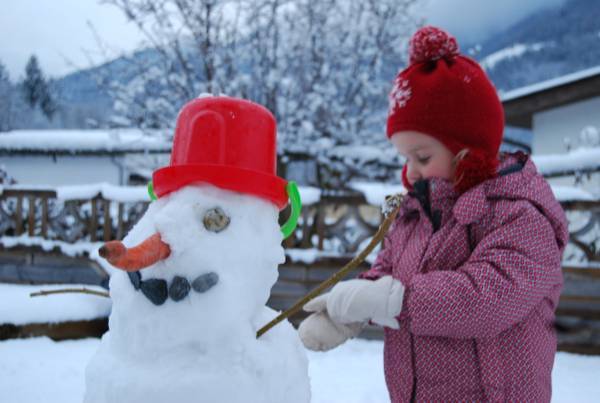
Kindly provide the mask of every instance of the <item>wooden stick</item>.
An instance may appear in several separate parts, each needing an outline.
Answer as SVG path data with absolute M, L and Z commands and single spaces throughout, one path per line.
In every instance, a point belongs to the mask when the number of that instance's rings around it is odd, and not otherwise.
M 80 288 L 78 289 L 70 289 L 48 290 L 42 290 L 38 292 L 30 293 L 30 297 L 45 296 L 53 294 L 68 293 L 79 293 L 90 294 L 110 298 L 109 292 L 104 292 L 92 290 L 85 288 Z
M 290 308 L 280 314 L 267 324 L 257 331 L 256 337 L 258 338 L 280 322 L 301 310 L 304 305 L 322 293 L 324 290 L 340 281 L 346 275 L 364 261 L 365 259 L 373 249 L 384 237 L 397 215 L 402 201 L 403 196 L 399 194 L 393 196 L 386 201 L 386 205 L 393 210 L 387 212 L 386 217 L 379 229 L 365 249 L 360 254 L 354 258 L 347 264 L 329 278 L 323 282 L 298 301 Z

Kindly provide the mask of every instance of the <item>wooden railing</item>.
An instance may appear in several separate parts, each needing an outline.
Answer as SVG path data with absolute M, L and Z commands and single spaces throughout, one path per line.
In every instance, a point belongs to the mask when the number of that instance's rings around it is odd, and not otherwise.
M 376 231 L 381 220 L 380 207 L 369 205 L 362 194 L 355 192 L 331 192 L 322 194 L 319 202 L 304 206 L 298 228 L 293 235 L 284 242 L 289 260 L 280 267 L 280 278 L 272 291 L 270 303 L 276 309 L 286 308 L 349 261 Z M 28 240 L 42 240 L 71 245 L 100 242 L 122 238 L 146 211 L 149 201 L 144 199 L 129 201 L 110 199 L 100 193 L 88 198 L 60 200 L 54 190 L 5 188 L 0 195 L 0 266 L 2 262 L 2 256 L 13 248 L 15 243 L 36 244 L 21 241 L 24 237 Z M 575 335 L 580 328 L 589 333 L 588 321 L 600 321 L 600 201 L 574 201 L 561 203 L 569 219 L 571 228 L 570 242 L 565 254 L 563 269 L 565 280 L 565 286 L 557 313 L 559 317 L 558 326 L 563 326 L 565 337 L 563 347 L 573 351 L 581 351 L 581 337 Z M 600 331 L 596 330 L 598 342 L 595 352 L 600 353 Z M 288 211 L 282 211 L 281 222 L 287 217 Z M 364 263 L 358 270 L 368 269 L 368 263 Z M 7 246 L 7 240 L 12 240 L 12 246 Z M 295 317 L 296 322 L 302 315 Z
M 122 201 L 108 198 L 99 193 L 92 197 L 59 200 L 55 190 L 23 189 L 6 188 L 0 194 L 0 237 L 16 237 L 24 235 L 69 243 L 107 241 L 122 238 L 146 211 L 150 200 Z M 303 207 L 298 227 L 292 236 L 283 243 L 287 249 L 312 249 L 342 258 L 355 254 L 361 245 L 373 235 L 381 221 L 380 207 L 368 204 L 364 196 L 356 191 L 323 192 L 318 202 Z M 574 271 L 578 272 L 578 265 L 600 267 L 600 201 L 566 201 L 561 204 L 568 217 L 580 214 L 578 228 L 570 230 L 570 251 L 565 252 L 566 261 L 575 263 Z M 289 212 L 284 209 L 280 222 L 284 222 Z M 581 269 L 581 273 L 590 273 L 585 269 Z
M 40 237 L 44 239 L 72 243 L 84 241 L 90 242 L 107 241 L 114 239 L 121 239 L 146 211 L 149 202 L 124 202 L 106 199 L 99 194 L 91 198 L 81 199 L 59 200 L 55 190 L 19 189 L 4 189 L 0 196 L 0 237 L 7 236 L 17 237 L 24 235 L 31 237 Z

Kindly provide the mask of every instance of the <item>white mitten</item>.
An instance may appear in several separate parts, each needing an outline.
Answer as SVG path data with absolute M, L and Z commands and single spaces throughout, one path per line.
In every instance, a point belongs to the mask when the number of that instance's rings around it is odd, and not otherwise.
M 404 293 L 404 287 L 401 282 L 388 275 L 374 281 L 361 279 L 357 279 L 340 282 L 330 292 L 327 299 L 327 312 L 333 321 L 341 323 L 349 323 L 371 321 L 377 324 L 395 329 L 400 328 L 396 317 L 401 311 Z
M 327 351 L 340 345 L 359 334 L 363 327 L 362 323 L 343 324 L 334 322 L 325 311 L 314 313 L 307 317 L 299 326 L 298 331 L 301 341 L 307 349 L 315 351 Z
M 328 293 L 314 299 L 305 305 L 304 309 L 309 312 L 314 312 L 301 323 L 298 329 L 299 336 L 305 347 L 314 351 L 326 351 L 334 348 L 340 345 L 349 339 L 357 336 L 363 328 L 364 323 L 353 323 L 347 324 L 337 323 L 330 318 L 326 310 Z

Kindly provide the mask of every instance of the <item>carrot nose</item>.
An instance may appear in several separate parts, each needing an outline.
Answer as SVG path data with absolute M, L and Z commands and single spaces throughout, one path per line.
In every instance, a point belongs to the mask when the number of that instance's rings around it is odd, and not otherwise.
M 155 233 L 138 245 L 129 249 L 120 241 L 111 241 L 104 244 L 99 250 L 100 256 L 104 258 L 112 265 L 122 270 L 130 272 L 140 270 L 168 257 L 171 252 L 169 245 L 162 241 L 159 233 Z

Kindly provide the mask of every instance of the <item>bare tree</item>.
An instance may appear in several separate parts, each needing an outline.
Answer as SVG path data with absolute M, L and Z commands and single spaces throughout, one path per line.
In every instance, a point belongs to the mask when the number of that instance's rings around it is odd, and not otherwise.
M 229 16 L 224 15 L 229 11 L 227 1 L 209 0 L 175 0 L 159 1 L 137 0 L 108 0 L 104 2 L 119 7 L 144 35 L 147 48 L 127 58 L 125 76 L 130 79 L 121 80 L 108 76 L 102 78 L 102 83 L 109 88 L 116 100 L 115 107 L 121 119 L 126 118 L 124 123 L 153 128 L 170 127 L 180 107 L 187 101 L 204 92 L 217 93 L 230 91 L 236 74 L 233 53 L 237 39 L 237 29 Z
M 279 152 L 290 153 L 302 152 L 330 167 L 337 165 L 343 171 L 344 161 L 337 164 L 331 150 L 334 146 L 360 143 L 372 144 L 375 138 L 385 138 L 381 135 L 387 107 L 387 94 L 393 77 L 404 60 L 406 40 L 418 23 L 411 10 L 416 0 L 365 0 L 360 2 L 339 0 L 105 0 L 119 8 L 144 33 L 148 47 L 129 58 L 125 78 L 107 77 L 116 100 L 116 109 L 124 124 L 161 128 L 173 126 L 177 112 L 184 103 L 204 92 L 244 97 L 263 104 L 276 115 L 279 127 Z

